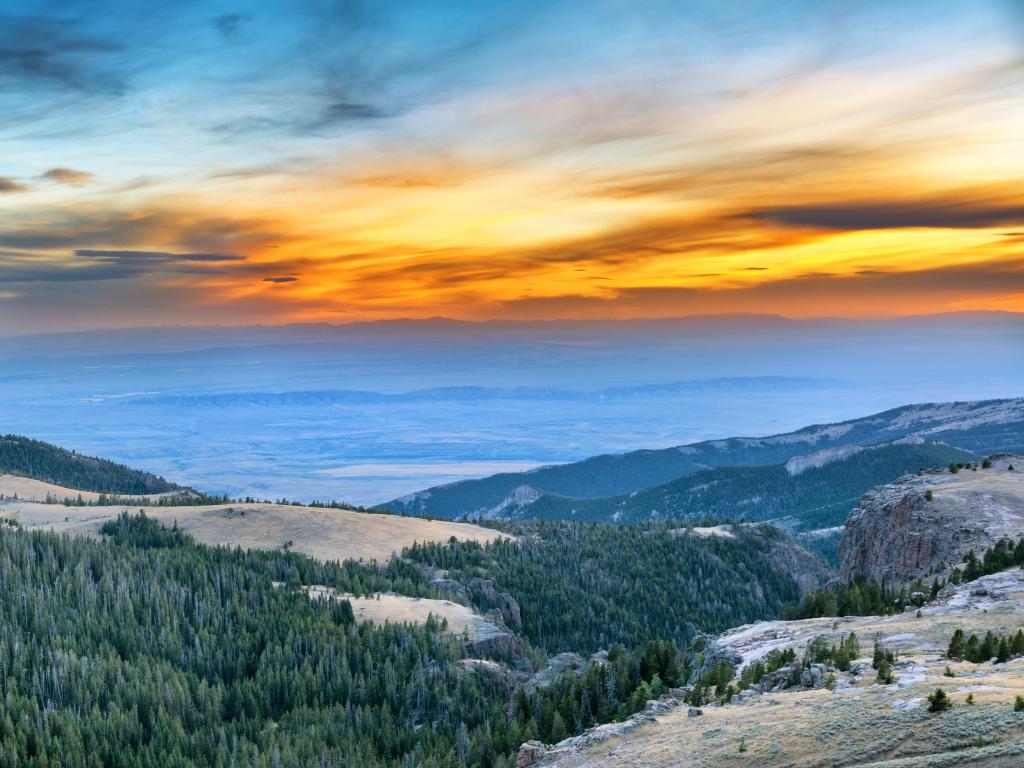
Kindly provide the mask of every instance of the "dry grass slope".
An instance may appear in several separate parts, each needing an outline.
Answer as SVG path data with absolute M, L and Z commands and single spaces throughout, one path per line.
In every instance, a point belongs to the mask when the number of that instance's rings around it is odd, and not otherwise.
M 564 768 L 642 767 L 647 768 L 717 767 L 800 768 L 934 768 L 964 766 L 1007 768 L 1024 765 L 1024 713 L 1013 712 L 1014 697 L 1024 694 L 1024 658 L 1001 665 L 952 663 L 953 679 L 943 675 L 947 662 L 941 655 L 956 627 L 981 634 L 990 629 L 1000 634 L 1018 630 L 1024 623 L 1024 575 L 1016 571 L 982 578 L 923 610 L 920 618 L 912 611 L 897 616 L 807 620 L 796 622 L 764 622 L 740 628 L 720 638 L 720 642 L 737 650 L 748 664 L 774 648 L 792 647 L 801 650 L 809 640 L 821 634 L 835 639 L 854 630 L 861 640 L 862 653 L 870 654 L 876 632 L 888 645 L 901 649 L 893 686 L 879 686 L 871 669 L 855 683 L 842 687 L 850 679 L 840 672 L 838 689 L 796 690 L 762 694 L 743 704 L 705 707 L 703 717 L 688 717 L 686 706 L 674 709 L 632 732 L 580 749 L 557 750 L 542 761 L 541 766 Z M 940 686 L 952 697 L 953 710 L 938 714 L 928 713 L 926 696 Z M 988 595 L 970 594 L 983 588 Z M 975 705 L 965 703 L 972 693 Z
M 203 544 L 259 549 L 289 548 L 324 561 L 354 559 L 383 561 L 415 542 L 442 542 L 454 537 L 460 540 L 486 542 L 504 535 L 496 531 L 469 524 L 339 510 L 270 504 L 246 504 L 233 503 L 205 506 L 157 507 L 132 507 L 127 511 L 136 512 L 141 508 L 148 515 L 168 526 L 175 523 Z M 121 506 L 77 507 L 21 501 L 0 501 L 0 516 L 13 518 L 26 528 L 39 527 L 72 534 L 96 535 L 103 523 L 114 518 L 127 508 Z
M 21 500 L 42 502 L 49 498 L 74 501 L 80 496 L 86 502 L 96 502 L 102 494 L 90 491 L 82 491 L 29 478 L 7 474 L 0 474 L 0 495 L 8 499 L 15 496 Z M 149 501 L 173 495 L 173 491 L 164 493 L 132 496 L 140 501 Z

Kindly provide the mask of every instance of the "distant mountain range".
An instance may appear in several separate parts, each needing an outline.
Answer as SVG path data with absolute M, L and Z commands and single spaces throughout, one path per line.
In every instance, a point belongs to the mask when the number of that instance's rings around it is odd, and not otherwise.
M 1024 450 L 1024 398 L 988 401 L 911 405 L 835 424 L 810 426 L 794 432 L 761 438 L 739 437 L 668 448 L 594 457 L 584 461 L 438 486 L 379 505 L 384 511 L 448 518 L 634 520 L 657 518 L 695 518 L 710 516 L 751 520 L 788 519 L 792 528 L 806 530 L 840 524 L 861 495 L 873 487 L 920 468 L 971 460 L 981 453 Z
M 715 393 L 793 390 L 843 386 L 842 382 L 816 378 L 765 376 L 761 377 L 735 377 L 693 380 L 631 386 L 610 387 L 597 390 L 577 390 L 536 387 L 520 387 L 510 388 L 471 386 L 438 387 L 398 393 L 387 393 L 359 390 L 322 390 L 271 392 L 237 392 L 195 395 L 141 395 L 120 399 L 125 403 L 137 405 L 155 405 L 173 407 L 205 407 L 218 408 L 256 406 L 265 407 L 288 406 L 311 406 L 335 404 L 354 405 L 440 401 L 451 402 L 473 402 L 489 400 L 541 400 L 597 403 L 650 397 L 673 396 L 690 393 Z

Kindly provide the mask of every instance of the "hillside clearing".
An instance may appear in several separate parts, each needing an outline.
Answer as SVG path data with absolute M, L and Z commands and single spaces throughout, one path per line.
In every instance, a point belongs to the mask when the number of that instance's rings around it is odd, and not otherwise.
M 351 603 L 355 617 L 359 621 L 369 621 L 379 625 L 387 622 L 425 624 L 431 614 L 439 622 L 447 620 L 449 632 L 460 634 L 468 630 L 470 640 L 476 642 L 502 633 L 497 626 L 472 611 L 469 607 L 446 600 L 411 597 L 388 593 L 379 593 L 371 597 L 358 597 L 348 594 L 337 595 L 333 590 L 322 586 L 314 586 L 306 589 L 312 599 L 334 597 L 347 600 Z
M 30 478 L 8 474 L 0 474 L 0 496 L 9 499 L 16 496 L 19 500 L 44 502 L 49 498 L 59 500 L 75 501 L 79 498 L 88 503 L 95 503 L 103 494 L 91 491 L 82 491 Z M 131 494 L 131 499 L 136 499 L 141 503 L 154 501 L 163 497 L 172 496 L 179 492 L 172 491 L 152 494 Z
M 44 528 L 58 532 L 96 536 L 102 525 L 125 511 L 134 513 L 140 511 L 167 526 L 175 524 L 202 544 L 259 549 L 288 548 L 320 560 L 385 560 L 416 542 L 445 542 L 454 537 L 459 540 L 484 543 L 506 536 L 497 531 L 470 524 L 333 509 L 259 503 L 240 503 L 171 507 L 135 506 L 69 507 L 63 505 L 21 501 L 0 501 L 0 516 L 12 518 L 25 528 Z

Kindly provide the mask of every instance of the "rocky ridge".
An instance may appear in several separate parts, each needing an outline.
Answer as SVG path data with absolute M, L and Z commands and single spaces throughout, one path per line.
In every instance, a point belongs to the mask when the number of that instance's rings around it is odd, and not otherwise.
M 971 550 L 979 555 L 1003 536 L 1017 540 L 1024 532 L 1024 455 L 1001 454 L 990 457 L 990 467 L 978 465 L 974 468 L 928 470 L 876 488 L 862 498 L 859 505 L 848 517 L 839 547 L 841 581 L 848 582 L 858 577 L 898 584 L 938 574 L 945 574 Z
M 815 637 L 833 643 L 853 632 L 860 638 L 861 654 L 846 672 L 819 663 L 801 670 L 800 685 L 786 685 L 791 668 L 785 666 L 724 705 L 709 705 L 699 709 L 681 706 L 679 691 L 648 704 L 644 711 L 621 723 L 606 724 L 554 745 L 523 744 L 518 765 L 545 768 L 604 768 L 614 766 L 644 766 L 650 768 L 741 766 L 805 768 L 926 768 L 965 765 L 1002 768 L 1024 764 L 1024 713 L 1014 712 L 1014 697 L 1024 694 L 1024 657 L 1001 664 L 949 661 L 942 653 L 955 629 L 981 634 L 990 630 L 1001 636 L 1018 630 L 1024 610 L 1024 574 L 1014 569 L 944 590 L 937 600 L 918 611 L 883 617 L 853 617 L 761 622 L 732 630 L 713 641 L 721 652 L 735 657 L 739 671 L 775 650 L 794 649 L 799 657 Z M 892 684 L 880 684 L 871 665 L 872 640 L 898 653 Z M 926 696 L 941 686 L 954 702 L 952 712 L 929 713 Z

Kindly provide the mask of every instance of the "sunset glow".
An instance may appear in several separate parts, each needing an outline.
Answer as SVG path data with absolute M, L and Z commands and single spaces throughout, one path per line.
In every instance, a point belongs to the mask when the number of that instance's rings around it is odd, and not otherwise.
M 0 17 L 0 319 L 5 331 L 128 325 L 361 320 L 400 317 L 502 318 L 639 317 L 728 312 L 865 316 L 994 309 L 1024 311 L 1024 19 L 1014 3 L 508 3 L 484 13 L 473 3 L 253 4 L 246 10 L 174 4 L 162 11 L 62 2 L 59 9 L 15 1 Z

